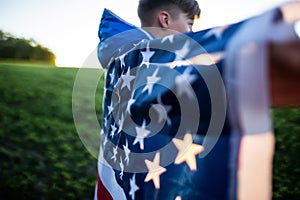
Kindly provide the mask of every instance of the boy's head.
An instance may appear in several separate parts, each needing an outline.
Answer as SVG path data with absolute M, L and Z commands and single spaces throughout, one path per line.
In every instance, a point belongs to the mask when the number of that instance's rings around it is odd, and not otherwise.
M 193 24 L 195 18 L 199 18 L 200 14 L 200 9 L 197 0 L 139 0 L 138 13 L 141 23 L 141 27 L 155 27 L 167 29 L 171 29 L 178 32 L 185 32 L 190 31 Z

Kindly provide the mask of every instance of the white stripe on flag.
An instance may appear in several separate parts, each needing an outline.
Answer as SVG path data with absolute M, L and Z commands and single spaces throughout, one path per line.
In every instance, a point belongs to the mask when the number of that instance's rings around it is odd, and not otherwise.
M 122 188 L 120 187 L 115 178 L 114 172 L 112 168 L 110 166 L 105 160 L 103 156 L 103 152 L 102 148 L 100 148 L 98 160 L 98 173 L 101 180 L 103 184 L 113 198 L 113 199 L 120 200 L 126 200 L 126 196 Z

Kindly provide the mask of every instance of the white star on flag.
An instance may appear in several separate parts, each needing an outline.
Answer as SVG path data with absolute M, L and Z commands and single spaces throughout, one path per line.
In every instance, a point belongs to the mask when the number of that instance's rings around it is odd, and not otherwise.
M 170 43 L 173 43 L 174 37 L 174 35 L 168 35 L 170 36 L 166 36 L 162 38 L 161 43 L 163 43 L 168 40 L 169 40 Z
M 158 104 L 156 104 L 152 105 L 152 106 L 157 113 L 158 117 L 157 122 L 160 123 L 165 122 L 165 121 L 167 118 L 167 113 L 165 109 L 162 105 Z
M 112 101 L 111 103 L 108 107 L 108 114 L 106 115 L 110 115 L 112 112 L 114 108 L 112 104 Z
M 114 77 L 115 77 L 114 74 L 114 68 L 110 74 L 109 74 L 111 81 L 110 79 L 110 84 L 113 85 Z
M 125 160 L 124 160 L 127 164 L 128 166 L 129 162 L 129 158 L 130 150 L 128 147 L 128 142 L 126 139 L 126 145 L 123 145 L 123 147 L 125 154 Z
M 197 78 L 197 76 L 195 75 L 190 74 L 192 68 L 187 68 L 182 75 L 177 76 L 175 79 L 176 86 L 176 90 L 178 95 L 181 96 L 184 94 L 185 94 L 189 97 L 187 98 L 193 99 L 194 95 L 194 90 L 193 90 L 191 85 Z
M 159 165 L 160 161 L 160 154 L 158 151 L 155 155 L 155 156 L 153 161 L 147 160 L 145 160 L 145 163 L 149 171 L 144 181 L 146 182 L 150 182 L 148 181 L 153 180 L 154 185 L 156 189 L 159 189 L 160 187 L 160 175 L 166 171 L 167 170 L 163 167 Z
M 140 149 L 143 150 L 144 150 L 144 138 L 145 138 L 151 133 L 150 131 L 146 129 L 146 121 L 143 121 L 143 123 L 141 127 L 136 127 L 136 131 L 137 135 L 133 143 L 134 146 L 138 141 L 140 145 Z
M 197 81 L 197 75 L 193 75 L 191 74 L 192 70 L 192 67 L 190 67 L 186 68 L 186 69 L 182 75 L 191 85 L 196 79 Z
M 176 50 L 175 53 L 176 57 L 174 61 L 181 60 L 188 54 L 190 50 L 189 46 L 189 42 L 188 39 L 180 50 Z
M 136 100 L 132 97 L 134 96 L 132 95 L 128 102 L 126 109 L 126 110 L 129 114 L 130 116 L 131 114 L 131 110 L 130 109 L 132 105 L 133 104 L 134 104 Z
M 118 120 L 119 125 L 118 134 L 123 130 L 124 122 L 124 115 L 122 112 L 121 117 L 122 118 Z
M 136 43 L 133 43 L 133 46 L 137 46 L 142 43 L 145 42 L 146 39 L 142 39 L 142 40 Z
M 212 29 L 206 33 L 203 37 L 204 38 L 208 38 L 214 35 L 216 38 L 216 39 L 220 40 L 222 37 L 223 32 L 229 27 L 227 26 L 219 26 L 221 27 L 217 27 Z
M 148 42 L 147 46 L 146 51 L 141 51 L 141 53 L 143 57 L 143 59 L 141 65 L 144 64 L 146 64 L 147 68 L 149 67 L 151 57 L 156 53 L 154 51 L 150 51 L 149 44 Z
M 154 84 L 155 84 L 162 78 L 158 77 L 157 78 L 158 69 L 158 67 L 153 74 L 152 76 L 148 76 L 147 79 L 147 83 L 145 87 L 142 91 L 143 92 L 147 90 L 148 90 L 148 94 L 151 94 L 152 92 L 152 91 Z
M 117 159 L 116 157 L 117 153 L 117 149 L 118 147 L 114 148 L 113 149 L 113 156 L 110 158 L 114 160 L 115 163 Z
M 131 196 L 132 200 L 135 200 L 135 193 L 138 189 L 139 191 L 139 188 L 136 184 L 136 182 L 135 173 L 132 178 L 130 180 L 130 190 L 129 195 Z
M 111 125 L 111 137 L 114 137 L 115 133 L 115 132 L 117 129 L 115 125 Z
M 121 88 L 122 89 L 126 86 L 130 92 L 131 88 L 131 84 L 130 86 L 131 81 L 135 79 L 135 76 L 130 75 L 130 69 L 129 67 L 125 75 L 122 75 L 121 77 L 123 81 Z
M 177 156 L 175 160 L 175 164 L 180 164 L 184 162 L 186 162 L 190 169 L 194 171 L 197 169 L 195 156 L 204 150 L 204 147 L 200 145 L 196 144 L 193 143 L 193 139 L 191 134 L 187 133 L 184 137 L 184 140 L 182 140 L 175 138 L 172 140 L 174 144 L 178 150 L 178 152 Z
M 126 53 L 118 57 L 120 59 L 121 63 L 121 67 L 125 66 L 125 59 Z

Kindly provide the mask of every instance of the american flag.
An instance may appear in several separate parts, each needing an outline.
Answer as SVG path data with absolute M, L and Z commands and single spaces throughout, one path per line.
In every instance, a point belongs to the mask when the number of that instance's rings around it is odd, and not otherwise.
M 234 24 L 196 32 L 172 35 L 156 40 L 148 33 L 127 23 L 105 8 L 99 30 L 100 39 L 98 54 L 101 63 L 106 69 L 103 109 L 102 134 L 98 164 L 98 179 L 95 192 L 95 199 L 168 199 L 181 200 L 188 199 L 236 199 L 244 195 L 239 191 L 248 184 L 240 186 L 244 180 L 243 171 L 252 174 L 256 172 L 246 170 L 242 159 L 243 145 L 250 144 L 242 140 L 248 135 L 267 135 L 272 137 L 271 119 L 269 114 L 267 86 L 264 54 L 256 47 L 264 47 L 266 39 L 263 31 L 269 30 L 280 12 L 275 9 L 263 15 Z M 262 29 L 255 37 L 244 35 L 246 29 L 252 30 L 259 22 Z M 256 65 L 252 71 L 234 70 L 237 65 Z M 256 76 L 257 82 L 250 85 L 247 81 Z M 239 57 L 248 58 L 245 64 L 240 63 Z M 263 46 L 251 46 L 255 40 Z M 241 77 L 246 79 L 246 85 L 240 81 Z M 258 115 L 252 112 L 255 108 L 259 109 Z M 266 192 L 267 198 L 271 191 L 269 187 Z M 268 179 L 266 183 L 259 183 L 256 185 L 268 184 Z M 240 97 L 241 89 L 245 94 Z M 258 167 L 263 163 L 256 163 Z M 256 123 L 260 125 L 250 126 Z

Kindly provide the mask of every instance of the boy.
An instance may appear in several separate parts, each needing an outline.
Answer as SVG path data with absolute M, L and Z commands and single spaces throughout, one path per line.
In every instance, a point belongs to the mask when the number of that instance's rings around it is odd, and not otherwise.
M 175 69 L 191 83 L 201 106 L 201 121 L 195 120 L 193 115 L 189 115 L 189 120 L 199 125 L 199 129 L 195 132 L 192 141 L 189 132 L 183 132 L 174 140 L 172 135 L 180 123 L 181 111 L 177 109 L 178 102 L 173 101 L 172 96 L 167 96 L 164 88 L 154 85 L 164 78 L 168 84 L 173 77 L 178 87 L 173 91 L 183 98 L 192 96 L 182 77 L 172 76 L 172 70 L 167 73 L 161 73 L 167 68 L 157 67 L 149 63 L 157 54 L 162 53 L 163 63 L 168 61 L 172 62 L 172 54 L 157 51 L 148 44 L 154 45 L 158 43 L 171 45 L 169 50 L 182 41 L 179 36 L 165 37 L 175 33 L 182 33 L 190 31 L 195 17 L 199 17 L 200 10 L 196 1 L 182 1 L 176 0 L 172 1 L 140 0 L 138 11 L 143 31 L 129 27 L 134 30 L 126 37 L 126 33 L 122 33 L 120 37 L 112 35 L 117 39 L 110 40 L 100 31 L 99 59 L 103 66 L 107 68 L 106 88 L 104 102 L 104 118 L 102 127 L 104 131 L 100 153 L 105 159 L 100 159 L 99 176 L 96 194 L 99 199 L 221 199 L 237 199 L 238 175 L 238 157 L 239 145 L 242 135 L 232 135 L 233 126 L 226 121 L 220 137 L 217 144 L 206 157 L 199 157 L 204 147 L 200 145 L 206 141 L 203 132 L 209 128 L 210 104 L 206 107 L 201 104 L 207 101 L 207 92 L 203 91 L 201 79 L 189 66 L 175 66 Z M 239 197 L 246 198 L 249 193 L 253 195 L 254 199 L 262 197 L 266 199 L 270 199 L 270 177 L 267 173 L 260 192 L 254 193 L 251 183 L 246 182 L 241 188 L 246 188 L 246 193 L 239 194 Z M 163 117 L 158 117 L 157 122 L 164 121 L 165 125 L 157 135 L 151 135 L 154 130 L 147 127 L 153 119 L 149 120 L 148 111 L 151 107 Z M 159 152 L 154 155 L 144 159 L 137 159 L 137 154 L 146 154 L 169 143 L 173 143 L 173 152 Z M 186 33 L 202 43 L 208 50 L 211 46 L 209 42 L 204 40 L 206 34 L 198 33 Z M 266 148 L 268 152 L 266 169 L 270 169 L 270 159 L 272 155 L 273 141 L 266 138 L 270 144 Z M 146 84 L 135 88 L 134 82 L 138 85 L 140 79 L 148 80 Z M 162 164 L 169 156 L 175 161 L 169 165 Z M 192 112 L 198 105 L 192 104 L 188 108 Z M 235 28 L 229 28 L 224 35 L 237 30 Z M 189 148 L 183 150 L 181 144 L 187 143 Z M 135 122 L 127 122 L 128 116 L 133 117 Z M 103 61 L 104 52 L 109 53 L 108 58 Z M 138 124 L 132 129 L 127 129 L 132 123 Z M 131 66 L 124 64 L 127 60 L 132 60 Z M 193 153 L 185 159 L 185 152 Z M 147 101 L 152 105 L 160 105 L 156 107 L 147 106 Z M 139 171 L 142 165 L 148 171 Z M 256 178 L 257 174 L 248 173 L 252 176 Z M 272 137 L 272 133 L 262 134 Z M 103 26 L 108 24 L 103 19 Z M 158 41 L 153 38 L 164 38 Z M 182 43 L 183 49 L 187 43 Z M 133 32 L 136 37 L 131 37 Z M 261 149 L 256 144 L 256 149 Z M 256 182 L 253 186 L 260 185 Z M 221 40 L 218 44 L 224 44 Z M 104 162 L 108 166 L 102 166 Z M 220 100 L 220 104 L 225 103 Z
M 152 33 L 156 38 L 160 38 L 169 35 L 177 33 L 182 33 L 192 31 L 192 27 L 195 19 L 198 19 L 200 16 L 200 9 L 197 1 L 193 0 L 140 0 L 138 8 L 138 15 L 140 19 L 142 28 Z

